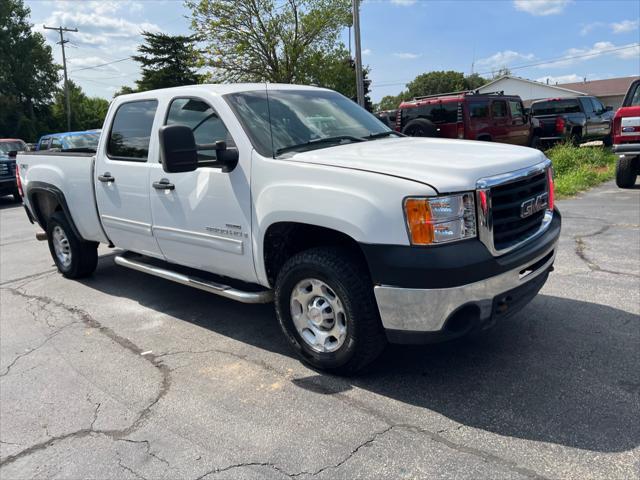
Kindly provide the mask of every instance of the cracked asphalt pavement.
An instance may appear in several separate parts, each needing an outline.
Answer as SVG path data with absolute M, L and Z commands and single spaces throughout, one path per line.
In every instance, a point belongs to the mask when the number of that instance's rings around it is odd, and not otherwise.
M 282 337 L 271 306 L 243 305 L 113 265 L 113 252 L 104 248 L 96 275 L 82 281 L 68 281 L 55 272 L 45 243 L 39 242 L 21 207 L 0 198 L 0 477 L 4 480 L 35 478 L 92 479 L 343 478 L 448 478 L 465 479 L 640 478 L 640 188 L 622 191 L 610 183 L 575 198 L 558 202 L 565 220 L 555 271 L 538 297 L 519 315 L 476 337 L 445 344 L 420 347 L 390 347 L 365 375 L 349 379 L 329 376 L 308 369 L 292 357 Z

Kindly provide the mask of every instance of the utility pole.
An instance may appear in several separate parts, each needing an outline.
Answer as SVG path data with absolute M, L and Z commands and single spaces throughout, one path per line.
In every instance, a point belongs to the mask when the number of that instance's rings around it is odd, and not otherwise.
M 65 44 L 69 41 L 64 39 L 63 32 L 78 32 L 77 28 L 73 29 L 69 29 L 61 26 L 57 27 L 48 27 L 45 25 L 43 25 L 44 29 L 57 30 L 60 36 L 60 41 L 56 43 L 61 44 L 62 50 L 63 65 L 64 75 L 64 84 L 65 98 L 67 118 L 67 131 L 71 131 L 71 117 L 70 98 L 68 84 L 68 79 L 66 61 L 65 48 Z
M 357 103 L 364 108 L 364 88 L 363 83 L 362 60 L 361 49 L 360 30 L 359 7 L 359 0 L 352 0 L 353 16 L 353 22 L 355 42 L 355 57 L 356 77 L 357 99 Z

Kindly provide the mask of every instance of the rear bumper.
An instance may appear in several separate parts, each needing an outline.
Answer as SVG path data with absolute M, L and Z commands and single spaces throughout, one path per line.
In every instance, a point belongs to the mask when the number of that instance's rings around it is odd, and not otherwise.
M 481 278 L 477 279 L 472 265 L 466 276 L 475 280 L 449 286 L 450 282 L 440 276 L 441 285 L 433 288 L 410 288 L 403 286 L 378 285 L 373 288 L 383 325 L 390 343 L 425 343 L 443 340 L 462 335 L 473 329 L 482 329 L 491 326 L 496 320 L 507 317 L 517 312 L 533 299 L 545 282 L 555 260 L 561 220 L 557 212 L 549 229 L 531 245 L 497 259 L 508 262 L 509 268 L 505 270 L 492 268 L 485 270 Z M 433 271 L 424 271 L 425 276 L 433 276 Z
M 640 143 L 630 143 L 626 144 L 616 144 L 612 146 L 612 151 L 617 154 L 624 155 L 640 155 Z

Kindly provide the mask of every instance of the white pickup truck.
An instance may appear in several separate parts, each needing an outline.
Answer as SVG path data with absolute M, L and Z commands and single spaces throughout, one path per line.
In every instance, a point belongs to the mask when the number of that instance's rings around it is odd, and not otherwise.
M 65 277 L 78 278 L 94 273 L 100 242 L 124 250 L 114 259 L 117 264 L 246 303 L 274 302 L 278 319 L 288 341 L 304 361 L 317 368 L 344 374 L 356 372 L 378 356 L 387 343 L 421 343 L 456 337 L 485 328 L 521 309 L 536 295 L 552 270 L 561 226 L 560 214 L 554 207 L 551 163 L 539 150 L 484 142 L 404 137 L 343 96 L 327 89 L 290 85 L 243 84 L 190 86 L 119 96 L 111 103 L 96 152 L 19 153 L 17 171 L 28 217 L 41 226 L 58 269 Z

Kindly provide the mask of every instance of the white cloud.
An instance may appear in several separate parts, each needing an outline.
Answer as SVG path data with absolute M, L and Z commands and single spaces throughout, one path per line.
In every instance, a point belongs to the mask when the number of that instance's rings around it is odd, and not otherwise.
M 362 50 L 362 55 L 367 56 L 371 55 L 372 53 L 371 49 L 367 49 L 369 48 Z
M 391 0 L 391 3 L 395 5 L 404 6 L 410 6 L 415 4 L 417 0 Z
M 530 61 L 536 58 L 533 53 L 525 54 L 510 50 L 506 50 L 504 51 L 498 52 L 491 56 L 476 61 L 476 65 L 480 68 L 495 69 L 506 67 L 517 61 Z
M 595 43 L 592 47 L 582 48 L 572 48 L 565 51 L 565 57 L 578 57 L 576 58 L 568 58 L 564 60 L 538 65 L 538 68 L 546 69 L 551 68 L 559 68 L 571 66 L 575 64 L 603 56 L 612 56 L 616 58 L 625 60 L 630 59 L 640 60 L 640 45 L 636 44 L 616 45 L 611 42 L 605 41 Z
M 158 25 L 146 21 L 132 22 L 119 15 L 124 8 L 130 11 L 138 11 L 143 7 L 139 2 L 127 1 L 93 1 L 79 2 L 64 0 L 57 0 L 54 4 L 54 10 L 43 23 L 47 25 L 61 25 L 71 28 L 78 28 L 79 32 L 67 34 L 67 38 L 80 46 L 100 47 L 107 53 L 121 48 L 121 43 L 131 44 L 133 40 L 139 40 L 141 31 L 150 31 L 157 32 L 161 30 Z M 56 32 L 48 30 L 43 32 L 52 41 L 58 40 Z M 42 31 L 41 26 L 37 26 L 38 30 Z
M 572 0 L 513 0 L 514 6 L 516 9 L 530 14 L 536 16 L 544 16 L 562 13 L 568 4 L 572 2 Z
M 551 85 L 557 84 L 568 83 L 573 83 L 582 81 L 584 78 L 576 74 L 566 74 L 568 75 L 552 76 L 548 76 L 537 78 L 536 81 L 543 83 L 547 83 Z M 589 79 L 593 80 L 596 78 L 591 78 Z
M 639 28 L 640 24 L 640 20 L 623 20 L 623 21 L 611 24 L 612 32 L 618 34 L 631 32 Z
M 410 60 L 419 58 L 422 54 L 413 53 L 407 52 L 401 52 L 392 54 L 398 58 L 406 60 Z
M 605 25 L 601 22 L 593 22 L 588 24 L 583 24 L 581 29 L 580 31 L 580 35 L 584 36 L 588 34 L 593 30 L 598 27 Z

